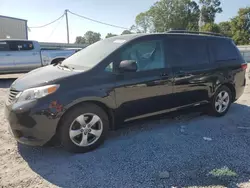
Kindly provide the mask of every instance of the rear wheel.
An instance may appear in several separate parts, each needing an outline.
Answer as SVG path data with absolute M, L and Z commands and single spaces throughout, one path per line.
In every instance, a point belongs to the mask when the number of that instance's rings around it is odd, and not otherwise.
M 228 111 L 232 102 L 232 93 L 231 91 L 228 87 L 224 86 L 223 86 L 218 89 L 213 98 L 210 105 L 210 114 L 220 117 L 220 116 L 224 116 Z
M 96 105 L 92 104 L 84 104 L 86 105 L 76 107 L 72 110 L 63 118 L 61 127 L 60 131 L 61 143 L 67 150 L 71 152 L 80 153 L 87 152 L 96 148 L 101 144 L 102 144 L 105 138 L 108 129 L 109 123 L 107 114 L 103 110 L 103 109 Z

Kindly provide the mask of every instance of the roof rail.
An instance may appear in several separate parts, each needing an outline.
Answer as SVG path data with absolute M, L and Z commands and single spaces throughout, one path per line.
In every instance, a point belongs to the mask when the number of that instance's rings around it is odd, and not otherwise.
M 170 30 L 166 32 L 169 33 L 177 33 L 175 34 L 182 33 L 186 34 L 184 33 L 189 34 L 201 34 L 208 35 L 217 36 L 226 37 L 224 35 L 216 33 L 210 32 L 205 32 L 195 31 L 181 30 Z

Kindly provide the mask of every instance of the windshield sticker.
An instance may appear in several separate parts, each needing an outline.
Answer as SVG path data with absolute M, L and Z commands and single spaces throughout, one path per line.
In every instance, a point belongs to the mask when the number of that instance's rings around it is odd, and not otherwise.
M 117 39 L 119 40 L 115 40 L 114 43 L 123 43 L 127 41 L 125 40 Z

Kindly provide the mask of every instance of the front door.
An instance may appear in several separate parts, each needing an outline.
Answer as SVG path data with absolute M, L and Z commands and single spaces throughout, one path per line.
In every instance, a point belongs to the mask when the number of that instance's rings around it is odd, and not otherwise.
M 11 53 L 10 53 L 13 59 L 13 64 L 14 62 L 16 72 L 27 72 L 41 66 L 41 56 L 39 52 L 35 49 L 32 41 L 8 41 L 10 47 Z
M 165 59 L 164 50 L 163 40 L 156 37 L 145 37 L 131 43 L 122 48 L 119 54 L 119 62 L 123 60 L 135 60 L 138 68 L 137 72 L 122 73 L 118 73 L 117 75 L 115 93 L 118 110 L 125 120 L 132 119 L 136 119 L 142 116 L 149 116 L 172 107 L 171 104 L 171 99 L 173 90 L 172 85 L 172 74 L 171 69 L 167 67 Z
M 6 41 L 0 41 L 0 71 L 1 73 L 5 73 L 12 72 L 14 69 L 15 68 L 9 47 L 9 46 Z
M 214 74 L 215 67 L 210 63 L 209 56 L 209 51 L 207 39 L 205 37 L 179 36 L 177 37 L 173 36 L 169 36 L 166 42 L 166 51 L 168 58 L 168 60 L 171 65 L 173 72 L 174 76 L 174 80 L 175 106 L 177 107 L 206 102 L 209 100 L 209 94 L 212 89 Z

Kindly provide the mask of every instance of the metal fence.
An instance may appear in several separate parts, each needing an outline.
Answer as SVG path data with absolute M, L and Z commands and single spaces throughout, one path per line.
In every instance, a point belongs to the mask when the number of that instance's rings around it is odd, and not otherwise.
M 238 46 L 239 49 L 245 60 L 249 63 L 250 63 L 250 46 Z

